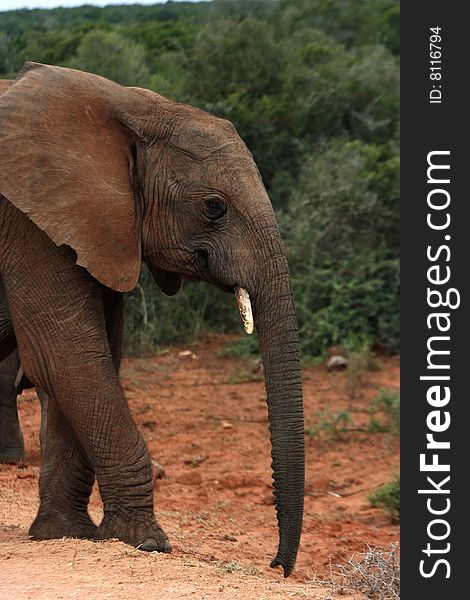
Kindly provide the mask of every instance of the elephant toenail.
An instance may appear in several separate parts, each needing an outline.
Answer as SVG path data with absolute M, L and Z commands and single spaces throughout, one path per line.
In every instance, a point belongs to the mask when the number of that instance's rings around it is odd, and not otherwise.
M 159 551 L 158 545 L 155 539 L 149 538 L 146 539 L 136 548 L 142 551 L 149 552 Z
M 147 538 L 136 548 L 142 551 L 149 552 L 158 552 L 171 553 L 172 549 L 170 542 L 166 539 L 162 549 L 155 539 L 151 538 Z

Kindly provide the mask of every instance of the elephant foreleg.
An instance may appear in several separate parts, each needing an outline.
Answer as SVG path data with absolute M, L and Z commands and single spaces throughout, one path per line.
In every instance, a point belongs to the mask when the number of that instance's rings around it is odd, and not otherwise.
M 87 507 L 95 476 L 94 468 L 54 400 L 50 400 L 45 391 L 38 387 L 37 394 L 41 404 L 41 423 L 40 438 L 42 459 L 44 466 L 41 475 L 40 495 L 41 499 L 41 509 L 30 531 L 31 537 L 41 539 L 55 538 L 61 536 L 94 538 L 96 534 L 97 528 L 88 515 Z M 106 327 L 109 344 L 116 370 L 119 369 L 121 358 L 123 318 L 123 295 L 104 290 L 104 300 Z M 70 512 L 70 503 L 66 502 L 64 513 L 61 498 L 64 493 L 74 500 L 74 509 Z M 46 452 L 46 438 L 51 439 L 50 446 Z M 70 457 L 65 466 L 63 456 Z M 50 412 L 48 417 L 48 407 L 50 407 Z
M 53 397 L 47 396 L 41 389 L 40 394 L 42 409 L 41 446 L 42 452 L 40 486 L 40 506 L 38 514 L 30 529 L 29 534 L 32 539 L 50 539 L 63 537 L 94 538 L 97 528 L 89 516 L 87 508 L 91 491 L 95 478 L 93 466 L 59 407 Z M 47 433 L 44 432 L 44 425 L 47 421 Z

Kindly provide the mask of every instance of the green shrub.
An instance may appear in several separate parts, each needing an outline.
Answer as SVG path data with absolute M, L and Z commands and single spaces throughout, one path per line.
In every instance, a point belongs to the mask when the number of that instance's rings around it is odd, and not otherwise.
M 399 337 L 399 242 L 396 234 L 398 225 L 397 214 L 398 191 L 395 180 L 397 165 L 392 154 L 380 148 L 359 142 L 332 140 L 319 149 L 305 164 L 298 184 L 282 217 L 282 223 L 290 261 L 303 351 L 307 354 L 318 355 L 328 346 L 346 343 L 350 340 L 371 341 L 392 350 L 397 350 Z
M 387 432 L 398 436 L 400 432 L 400 395 L 394 391 L 381 389 L 377 398 L 372 403 L 369 409 L 370 418 L 369 425 L 369 431 L 374 432 Z
M 310 437 L 324 436 L 327 440 L 332 441 L 340 439 L 342 434 L 348 431 L 353 423 L 351 415 L 348 411 L 341 411 L 334 413 L 327 410 L 325 411 L 321 411 L 316 414 L 319 419 L 318 423 L 309 425 L 306 430 L 306 434 Z
M 386 510 L 390 514 L 393 519 L 399 520 L 400 516 L 400 476 L 395 476 L 391 481 L 377 488 L 368 498 L 372 506 Z

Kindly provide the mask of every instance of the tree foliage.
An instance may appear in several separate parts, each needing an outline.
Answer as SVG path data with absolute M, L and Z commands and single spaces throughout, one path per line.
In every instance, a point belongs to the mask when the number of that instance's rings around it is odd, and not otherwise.
M 91 30 L 83 36 L 77 48 L 75 57 L 69 61 L 69 66 L 85 71 L 89 71 L 116 81 L 124 85 L 144 85 L 148 82 L 149 73 L 145 63 L 145 53 L 143 47 L 135 42 L 113 31 Z
M 94 72 L 127 85 L 139 85 L 230 119 L 253 152 L 278 215 L 289 255 L 303 348 L 307 354 L 321 354 L 330 344 L 376 344 L 396 351 L 399 341 L 399 234 L 398 148 L 399 144 L 399 4 L 397 0 L 216 0 L 212 2 L 98 7 L 0 12 L 0 77 L 14 77 L 26 60 L 69 66 Z M 146 351 L 207 329 L 229 330 L 239 326 L 232 298 L 203 284 L 187 284 L 175 299 L 163 297 L 144 268 L 139 286 L 127 299 L 126 326 L 129 349 L 134 352 Z

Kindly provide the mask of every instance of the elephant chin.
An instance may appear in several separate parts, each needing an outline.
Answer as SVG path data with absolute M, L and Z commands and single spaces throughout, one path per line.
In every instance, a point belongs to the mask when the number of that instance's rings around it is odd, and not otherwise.
M 162 290 L 166 295 L 171 296 L 175 295 L 180 289 L 181 285 L 181 276 L 177 273 L 172 272 L 159 269 L 151 269 L 152 273 L 157 284 Z

